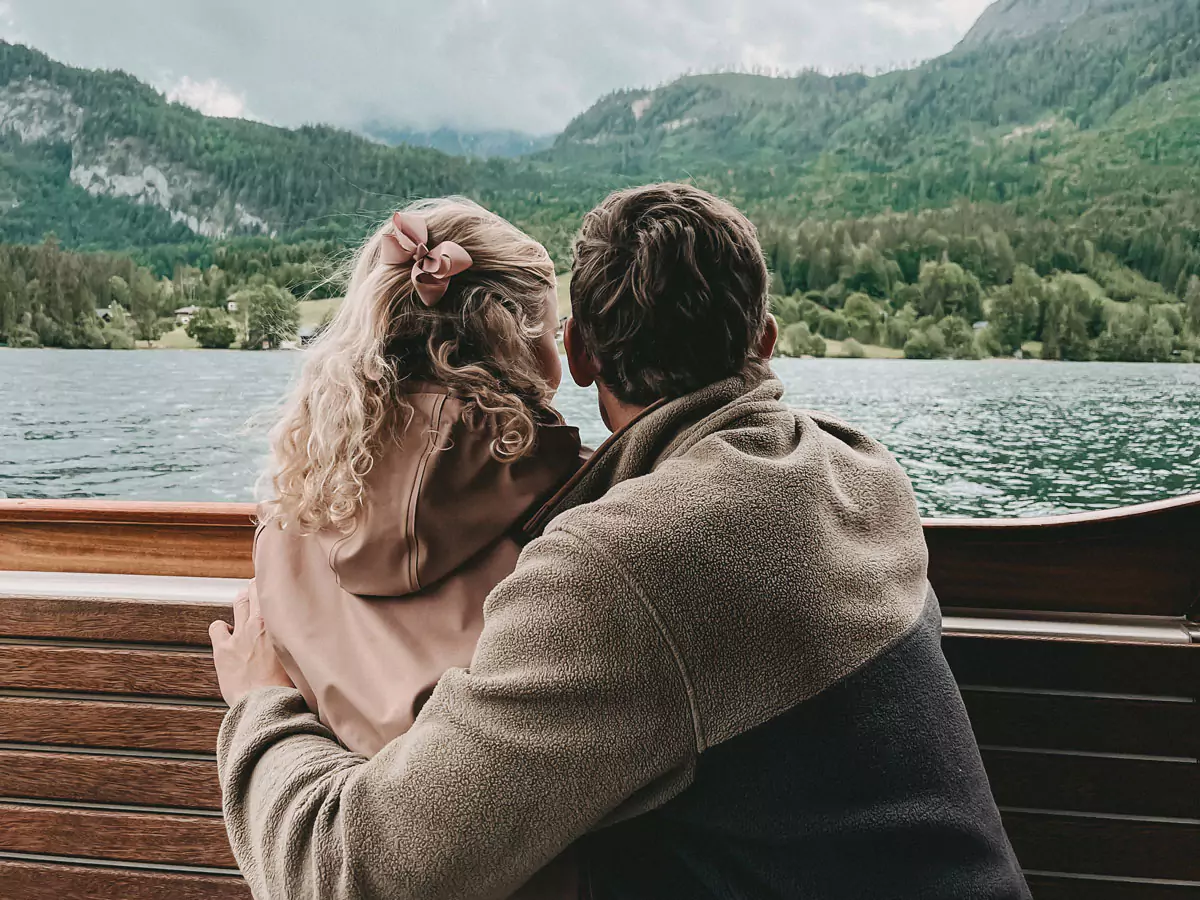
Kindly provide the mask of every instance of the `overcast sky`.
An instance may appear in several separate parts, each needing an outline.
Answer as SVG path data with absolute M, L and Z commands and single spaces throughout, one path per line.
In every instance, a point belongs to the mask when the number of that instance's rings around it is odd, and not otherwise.
M 750 66 L 789 71 L 810 67 L 831 71 L 889 68 L 945 53 L 960 39 L 990 0 L 425 0 L 12 0 L 0 0 L 0 38 L 32 45 L 67 63 L 89 67 L 121 68 L 209 114 L 250 116 L 283 125 L 323 122 L 354 128 L 371 119 L 412 127 L 509 128 L 543 134 L 556 131 L 601 96 L 620 87 L 654 86 L 685 72 Z

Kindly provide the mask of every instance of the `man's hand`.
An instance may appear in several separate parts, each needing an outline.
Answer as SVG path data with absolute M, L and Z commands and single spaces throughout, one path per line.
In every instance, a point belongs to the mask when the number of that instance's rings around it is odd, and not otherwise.
M 232 706 L 246 694 L 258 688 L 279 686 L 293 688 L 293 683 L 281 664 L 266 630 L 260 611 L 253 579 L 247 591 L 239 595 L 234 604 L 234 626 L 232 632 L 226 622 L 219 620 L 212 623 L 209 630 L 221 692 L 228 705 Z

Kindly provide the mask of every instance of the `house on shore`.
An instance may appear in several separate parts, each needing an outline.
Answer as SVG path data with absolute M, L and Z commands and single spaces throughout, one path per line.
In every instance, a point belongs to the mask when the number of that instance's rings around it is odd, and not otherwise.
M 174 314 L 177 326 L 186 327 L 200 309 L 200 306 L 191 305 L 175 309 Z

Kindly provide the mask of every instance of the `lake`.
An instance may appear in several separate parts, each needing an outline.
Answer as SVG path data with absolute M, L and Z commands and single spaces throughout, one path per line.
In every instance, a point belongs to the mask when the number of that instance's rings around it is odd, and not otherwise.
M 1121 506 L 1200 491 L 1200 365 L 1075 364 L 992 362 L 785 359 L 774 362 L 792 404 L 829 411 L 868 430 L 890 448 L 911 476 L 923 513 L 930 516 L 1031 516 Z M 0 350 L 0 495 L 16 498 L 108 498 L 158 500 L 250 500 L 265 451 L 265 423 L 249 420 L 270 410 L 290 382 L 302 355 L 284 352 Z M 564 384 L 558 406 L 593 447 L 605 437 L 593 393 Z

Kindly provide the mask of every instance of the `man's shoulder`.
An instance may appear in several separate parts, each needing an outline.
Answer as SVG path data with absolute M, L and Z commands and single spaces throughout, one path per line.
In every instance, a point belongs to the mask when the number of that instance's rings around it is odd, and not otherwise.
M 592 574 L 620 575 L 650 609 L 686 670 L 708 742 L 720 742 L 813 695 L 869 661 L 914 623 L 926 595 L 926 554 L 918 515 L 904 474 L 880 445 L 836 419 L 789 411 L 787 424 L 771 410 L 772 428 L 748 423 L 704 437 L 655 466 L 649 473 L 619 483 L 601 498 L 560 514 L 548 526 L 547 537 L 559 534 L 591 559 Z
M 827 414 L 789 407 L 779 402 L 763 403 L 723 429 L 689 441 L 686 437 L 648 472 L 616 484 L 601 497 L 558 514 L 546 528 L 567 531 L 586 544 L 605 548 L 611 553 L 634 555 L 642 568 L 654 557 L 653 546 L 670 547 L 666 564 L 675 567 L 693 545 L 714 549 L 761 551 L 775 545 L 794 543 L 805 531 L 811 534 L 818 520 L 844 521 L 847 516 L 875 521 L 879 529 L 920 530 L 915 504 L 906 476 L 885 448 L 859 429 Z
M 711 507 L 723 503 L 709 488 L 713 482 L 712 476 L 686 459 L 676 459 L 647 474 L 621 482 L 599 498 L 561 513 L 549 523 L 545 533 L 564 533 L 591 551 L 608 557 L 612 562 L 633 553 L 643 565 L 647 560 L 638 550 L 669 539 L 674 543 L 688 537 L 700 540 L 702 535 L 694 526 L 695 520 L 706 518 Z

